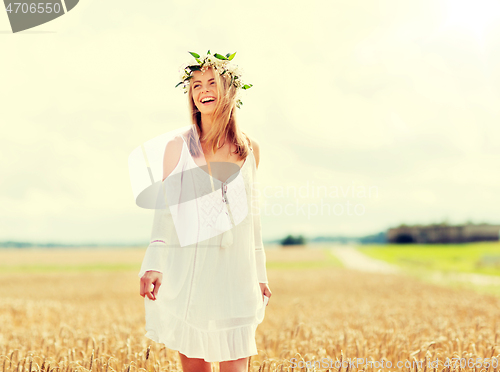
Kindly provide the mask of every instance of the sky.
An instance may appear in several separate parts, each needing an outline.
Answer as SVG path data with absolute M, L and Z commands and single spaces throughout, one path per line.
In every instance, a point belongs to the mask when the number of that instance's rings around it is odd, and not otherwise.
M 143 143 L 162 134 L 189 124 L 187 98 L 178 87 L 180 66 L 190 58 L 188 52 L 237 53 L 233 61 L 243 70 L 244 81 L 254 85 L 243 93 L 243 107 L 236 112 L 240 128 L 258 141 L 261 150 L 258 179 L 263 192 L 261 214 L 264 240 L 279 239 L 289 234 L 361 236 L 380 232 L 403 223 L 409 224 L 482 222 L 500 224 L 500 120 L 500 4 L 492 0 L 362 1 L 358 0 L 308 1 L 296 6 L 289 2 L 179 1 L 145 3 L 111 0 L 82 0 L 72 11 L 48 23 L 13 35 L 6 12 L 0 14 L 0 240 L 67 243 L 148 243 L 154 213 L 135 205 L 128 169 L 128 155 Z

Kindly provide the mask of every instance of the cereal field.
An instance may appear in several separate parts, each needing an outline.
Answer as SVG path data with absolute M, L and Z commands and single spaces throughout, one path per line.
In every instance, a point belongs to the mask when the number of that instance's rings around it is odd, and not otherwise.
M 257 345 L 260 353 L 250 359 L 250 371 L 285 371 L 312 370 L 349 372 L 360 371 L 499 371 L 500 343 L 500 298 L 466 289 L 459 290 L 422 282 L 414 278 L 389 274 L 365 273 L 342 268 L 326 249 L 267 250 L 269 285 L 273 295 L 266 310 L 266 319 L 257 329 Z M 98 251 L 89 249 L 70 252 L 58 251 L 30 252 L 0 251 L 1 270 L 0 275 L 0 367 L 3 372 L 135 371 L 182 371 L 177 353 L 144 337 L 144 300 L 139 294 L 138 272 L 145 249 L 133 249 Z M 218 364 L 213 362 L 213 370 L 218 371 Z

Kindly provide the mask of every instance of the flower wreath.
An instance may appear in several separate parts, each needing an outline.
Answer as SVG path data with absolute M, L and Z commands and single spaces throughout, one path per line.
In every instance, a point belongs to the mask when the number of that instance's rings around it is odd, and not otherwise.
M 196 64 L 191 61 L 187 64 L 182 65 L 180 69 L 180 76 L 182 81 L 175 86 L 176 87 L 182 84 L 183 86 L 184 93 L 188 93 L 189 89 L 189 81 L 193 76 L 193 71 L 199 71 L 204 72 L 210 67 L 211 67 L 218 71 L 221 76 L 225 74 L 231 78 L 231 82 L 237 89 L 237 94 L 236 105 L 239 109 L 243 103 L 239 97 L 240 89 L 246 90 L 253 86 L 250 84 L 244 84 L 241 79 L 241 75 L 242 73 L 238 66 L 231 63 L 232 60 L 236 54 L 236 52 L 232 54 L 228 53 L 226 56 L 216 53 L 213 55 L 210 54 L 210 50 L 208 50 L 207 55 L 202 58 L 199 54 L 192 52 L 188 52 L 196 59 Z

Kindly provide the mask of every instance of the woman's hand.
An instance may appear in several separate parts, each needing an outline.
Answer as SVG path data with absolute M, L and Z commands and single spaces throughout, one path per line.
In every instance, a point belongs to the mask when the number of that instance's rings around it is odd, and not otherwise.
M 270 300 L 272 293 L 269 288 L 267 284 L 268 283 L 259 283 L 262 295 L 262 296 L 267 296 Z M 262 298 L 263 302 L 264 301 L 264 297 L 263 297 Z M 268 302 L 266 306 L 270 303 Z
M 156 271 L 146 271 L 140 280 L 140 294 L 143 298 L 146 294 L 148 298 L 152 300 L 156 300 L 156 296 L 162 281 L 163 273 Z M 153 285 L 153 290 L 151 290 L 151 285 Z

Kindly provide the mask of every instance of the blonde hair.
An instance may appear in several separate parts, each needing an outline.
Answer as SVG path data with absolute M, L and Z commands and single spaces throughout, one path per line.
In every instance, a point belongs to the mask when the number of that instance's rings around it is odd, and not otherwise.
M 209 67 L 213 72 L 218 94 L 218 97 L 215 109 L 213 113 L 213 123 L 209 132 L 204 134 L 204 138 L 215 153 L 221 141 L 224 146 L 226 139 L 226 134 L 228 141 L 236 146 L 235 154 L 239 154 L 241 158 L 245 159 L 248 155 L 251 148 L 251 142 L 248 136 L 239 128 L 236 118 L 236 88 L 226 76 L 221 76 L 217 70 Z M 192 129 L 196 128 L 197 136 L 190 130 L 188 134 L 188 146 L 192 155 L 197 157 L 203 153 L 198 144 L 198 138 L 201 138 L 201 113 L 197 108 L 193 100 L 192 87 L 190 83 L 188 94 L 189 107 L 193 126 Z

